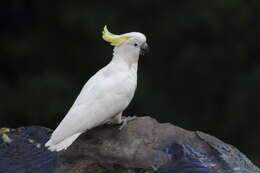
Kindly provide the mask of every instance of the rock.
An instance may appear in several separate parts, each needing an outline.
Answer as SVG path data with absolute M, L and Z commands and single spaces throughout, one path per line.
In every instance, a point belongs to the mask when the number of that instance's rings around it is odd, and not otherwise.
M 51 152 L 47 150 L 44 146 L 44 144 L 48 139 L 52 131 L 52 130 L 46 128 L 33 126 L 34 127 L 24 127 L 13 129 L 8 130 L 5 134 L 12 141 L 8 142 L 4 142 L 0 137 L 0 173 L 46 173 L 53 172 L 57 156 L 57 153 Z
M 51 134 L 52 130 L 42 127 L 23 127 L 16 129 L 7 130 L 4 128 L 0 131 L 0 135 L 7 135 L 11 142 L 5 142 L 0 137 L 0 173 L 52 173 L 50 172 L 60 173 L 151 173 L 155 172 L 160 173 L 260 173 L 260 169 L 253 165 L 250 160 L 233 146 L 226 144 L 218 139 L 202 132 L 192 132 L 175 126 L 168 123 L 164 124 L 160 124 L 156 120 L 149 117 L 141 117 L 131 121 L 122 131 L 118 130 L 118 126 L 102 126 L 91 130 L 83 134 L 66 150 L 58 153 L 48 151 L 43 145 L 47 141 Z
M 260 169 L 253 165 L 249 159 L 234 147 L 225 143 L 214 137 L 202 132 L 192 132 L 175 126 L 168 123 L 164 124 L 160 124 L 156 120 L 149 117 L 141 117 L 132 121 L 121 131 L 115 126 L 104 126 L 93 129 L 83 134 L 66 150 L 58 153 L 58 160 L 56 168 L 56 173 L 93 173 L 123 173 L 134 172 L 138 173 L 145 172 L 174 173 L 232 173 L 260 173 Z

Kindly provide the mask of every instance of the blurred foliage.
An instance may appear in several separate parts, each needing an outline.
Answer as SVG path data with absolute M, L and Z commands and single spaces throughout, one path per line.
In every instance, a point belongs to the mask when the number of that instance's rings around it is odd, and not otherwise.
M 113 33 L 123 33 L 133 31 L 139 31 L 146 34 L 151 50 L 146 56 L 140 57 L 138 87 L 134 100 L 125 113 L 132 115 L 150 115 L 162 122 L 169 122 L 191 130 L 200 130 L 214 135 L 223 140 L 236 146 L 260 165 L 260 137 L 259 133 L 260 109 L 259 103 L 260 71 L 260 38 L 259 34 L 260 26 L 259 14 L 260 8 L 260 0 L 208 0 L 144 1 L 131 0 L 119 1 L 95 1 L 79 0 L 75 1 L 47 0 L 43 1 L 27 0 L 10 0 L 1 5 L 0 14 L 1 19 L 0 30 L 0 126 L 14 127 L 30 125 L 40 125 L 55 128 L 70 107 L 86 81 L 99 69 L 110 61 L 112 54 L 112 47 L 101 40 L 101 30 L 106 23 Z

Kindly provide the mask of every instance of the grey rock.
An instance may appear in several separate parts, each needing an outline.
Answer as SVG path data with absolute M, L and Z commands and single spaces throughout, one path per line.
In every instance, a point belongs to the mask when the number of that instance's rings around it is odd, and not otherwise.
M 57 153 L 51 152 L 44 147 L 44 144 L 48 139 L 53 130 L 42 127 L 33 126 L 31 127 L 23 127 L 15 129 L 10 129 L 6 134 L 11 141 L 7 143 L 0 138 L 0 173 L 49 173 L 54 172 L 55 164 L 57 156 Z M 0 135 L 1 137 L 1 132 Z
M 167 123 L 161 124 L 150 117 L 140 117 L 130 122 L 122 131 L 118 130 L 118 126 L 104 126 L 93 129 L 83 134 L 66 150 L 58 153 L 58 159 L 56 169 L 56 173 L 86 173 L 90 172 L 101 173 L 123 173 L 134 172 L 139 173 L 144 172 L 177 173 L 216 173 L 220 172 L 227 173 L 260 173 L 260 170 L 243 154 L 234 147 L 221 141 L 218 139 L 202 132 L 194 132 L 183 129 Z
M 51 152 L 43 146 L 50 136 L 52 130 L 42 127 L 33 126 L 31 127 L 23 127 L 16 129 L 11 129 L 7 132 L 1 131 L 0 136 L 4 133 L 9 137 L 11 142 L 6 142 L 0 139 L 0 173 L 25 173 L 29 172 L 40 173 L 52 172 L 59 173 L 151 173 L 155 172 L 162 173 L 260 173 L 260 170 L 243 154 L 234 147 L 225 143 L 214 137 L 202 132 L 194 132 L 183 129 L 167 123 L 161 124 L 149 117 L 141 117 L 130 122 L 122 131 L 118 130 L 118 126 L 102 126 L 85 133 L 65 151 L 59 153 Z

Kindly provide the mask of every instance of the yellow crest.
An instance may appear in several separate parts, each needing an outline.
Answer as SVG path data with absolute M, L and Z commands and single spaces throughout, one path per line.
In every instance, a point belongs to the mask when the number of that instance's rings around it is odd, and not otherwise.
M 102 33 L 102 38 L 106 41 L 110 43 L 111 45 L 116 46 L 120 45 L 121 44 L 130 38 L 127 37 L 113 34 L 108 31 L 107 26 L 105 26 Z

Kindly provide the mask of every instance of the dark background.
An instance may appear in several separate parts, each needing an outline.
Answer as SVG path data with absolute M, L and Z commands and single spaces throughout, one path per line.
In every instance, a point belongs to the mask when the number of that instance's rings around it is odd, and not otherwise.
M 259 99 L 260 75 L 260 0 L 198 0 L 152 1 L 129 0 L 119 1 L 94 1 L 82 0 L 72 1 L 58 0 L 10 0 L 0 4 L 0 126 L 14 127 L 34 125 L 39 125 L 54 128 L 67 112 L 86 81 L 99 69 L 108 63 L 112 56 L 112 47 L 101 39 L 101 32 L 104 25 L 108 25 L 111 32 L 118 34 L 134 31 L 142 32 L 147 36 L 150 47 L 150 53 L 140 58 L 139 69 L 138 88 L 134 99 L 124 115 L 148 115 L 156 118 L 161 122 L 169 122 L 187 129 L 207 132 L 237 147 L 258 165 L 260 165 L 260 137 L 259 133 L 260 111 Z

